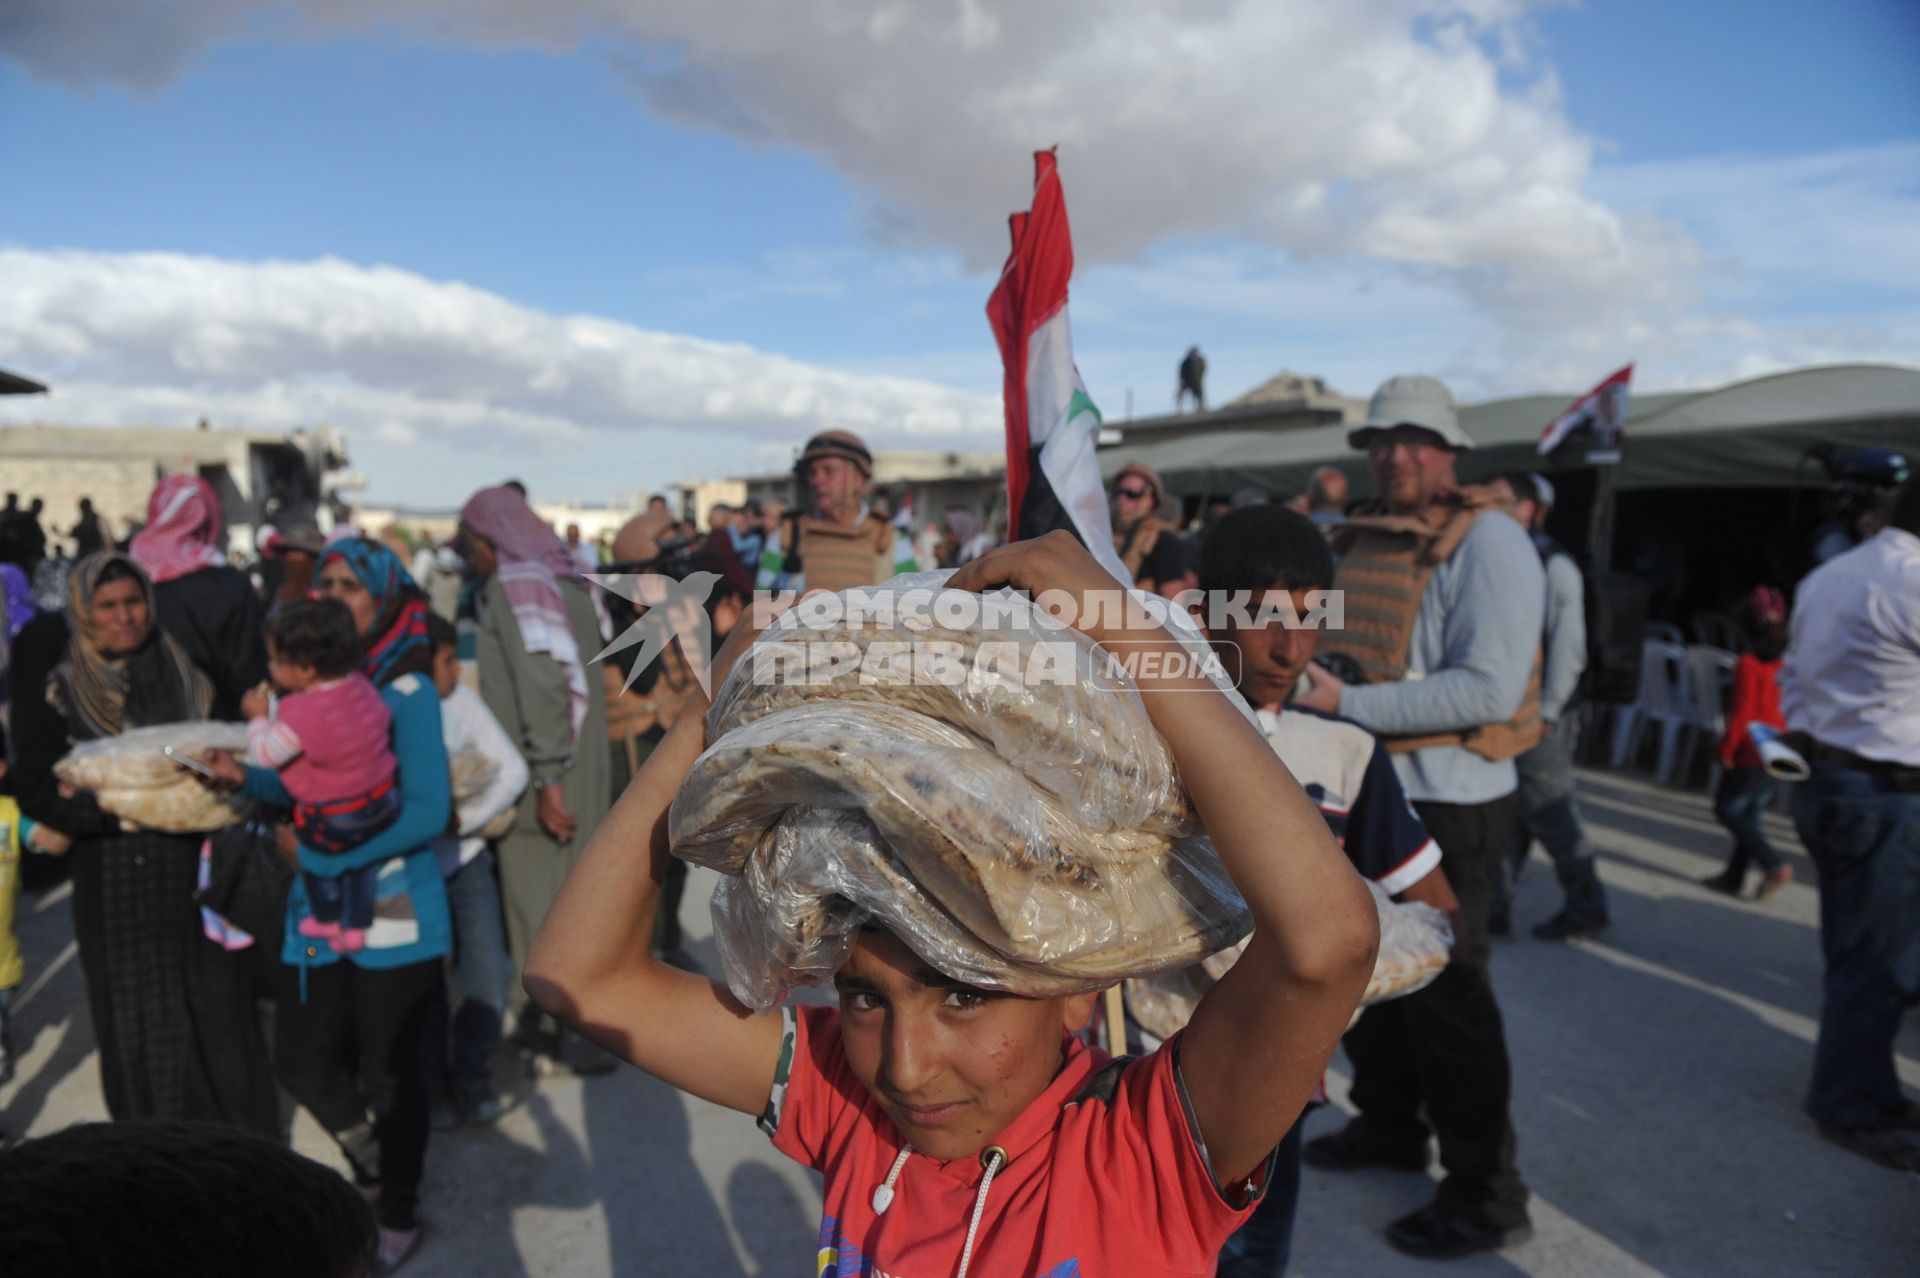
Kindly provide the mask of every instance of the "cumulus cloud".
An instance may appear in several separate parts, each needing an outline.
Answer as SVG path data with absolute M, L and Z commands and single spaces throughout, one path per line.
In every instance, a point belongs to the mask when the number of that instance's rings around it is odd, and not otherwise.
M 251 263 L 165 253 L 128 254 L 0 249 L 0 350 L 55 385 L 54 398 L 0 401 L 3 418 L 114 424 L 189 422 L 201 416 L 267 430 L 334 423 L 356 440 L 396 446 L 416 443 L 494 451 L 567 446 L 592 436 L 653 431 L 652 439 L 699 439 L 718 473 L 828 426 L 851 428 L 892 446 L 993 446 L 1001 427 L 998 400 L 906 377 L 842 372 L 750 348 L 648 330 L 602 317 L 547 315 L 471 286 L 337 260 Z M 732 451 L 714 455 L 715 438 Z
M 655 113 L 677 122 L 817 155 L 864 192 L 873 233 L 884 242 L 952 246 L 974 267 L 992 266 L 1004 251 L 1003 214 L 1027 202 L 1026 151 L 1060 144 L 1082 260 L 1125 259 L 1166 240 L 1224 232 L 1305 255 L 1361 255 L 1439 277 L 1509 324 L 1608 319 L 1685 306 L 1694 254 L 1688 240 L 1653 219 L 1624 217 L 1588 191 L 1593 145 L 1563 114 L 1551 68 L 1538 61 L 1526 19 L 1537 0 L 1288 0 L 1051 0 L 874 0 L 870 2 L 552 0 L 296 0 L 292 10 L 319 34 L 396 22 L 425 37 L 480 45 L 602 50 Z M 17 0 L 3 47 L 43 76 L 151 84 L 241 24 L 249 0 L 185 0 L 164 6 L 168 25 L 121 23 L 117 0 Z

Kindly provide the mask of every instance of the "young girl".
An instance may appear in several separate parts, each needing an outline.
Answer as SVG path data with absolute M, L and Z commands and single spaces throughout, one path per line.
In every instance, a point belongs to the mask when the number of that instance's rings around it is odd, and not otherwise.
M 525 984 L 538 1003 L 640 1068 L 702 1098 L 758 1117 L 778 1149 L 824 1173 L 824 1213 L 814 1259 L 819 1274 L 968 1274 L 1024 1278 L 1051 1274 L 1212 1275 L 1219 1249 L 1264 1192 L 1274 1150 L 1303 1109 L 1367 982 L 1378 941 L 1376 910 L 1312 804 L 1246 717 L 1204 678 L 1181 674 L 1141 680 L 1149 713 L 1255 923 L 1246 955 L 1203 999 L 1186 1029 L 1148 1057 L 1112 1063 L 1071 1036 L 1088 1022 L 1099 994 L 1034 999 L 966 985 L 931 966 L 888 930 L 864 929 L 835 979 L 840 1006 L 753 1015 L 719 983 L 665 966 L 649 953 L 655 900 L 668 859 L 667 809 L 705 743 L 706 714 L 683 713 L 595 835 L 558 896 L 527 961 Z M 1068 590 L 1080 598 L 1084 632 L 1097 641 L 1125 637 L 1166 654 L 1183 651 L 1168 632 L 1146 620 L 1089 613 L 1088 595 L 1115 591 L 1115 582 L 1071 535 L 1058 533 L 987 552 L 952 577 L 952 589 Z M 754 637 L 752 622 L 737 627 L 714 665 L 715 688 Z
M 257 688 L 243 699 L 250 751 L 266 766 L 275 770 L 294 801 L 294 826 L 301 843 L 317 852 L 337 856 L 355 848 L 394 824 L 402 801 L 394 783 L 396 762 L 389 744 L 391 717 L 380 695 L 358 668 L 360 647 L 351 614 L 337 600 L 295 600 L 283 606 L 266 624 L 270 676 L 283 695 L 271 701 Z M 359 950 L 372 923 L 378 865 L 327 875 L 302 871 L 312 913 L 298 925 L 301 935 L 328 940 L 338 953 Z
M 1736 843 L 1725 870 L 1702 880 L 1706 886 L 1736 896 L 1741 894 L 1749 862 L 1758 863 L 1764 874 L 1753 899 L 1763 902 L 1793 878 L 1793 873 L 1767 841 L 1762 818 L 1778 784 L 1766 771 L 1748 730 L 1754 722 L 1784 732 L 1778 677 L 1788 638 L 1786 601 L 1778 589 L 1761 585 L 1741 604 L 1735 619 L 1747 647 L 1736 666 L 1725 735 L 1720 745 L 1719 758 L 1723 771 L 1715 796 L 1715 816 L 1733 835 Z

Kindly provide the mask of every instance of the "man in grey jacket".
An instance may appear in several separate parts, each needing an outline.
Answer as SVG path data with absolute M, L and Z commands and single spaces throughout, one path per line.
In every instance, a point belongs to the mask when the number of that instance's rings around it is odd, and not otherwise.
M 1545 614 L 1541 560 L 1524 530 L 1485 494 L 1463 492 L 1455 477 L 1455 457 L 1470 448 L 1445 385 L 1431 378 L 1403 375 L 1383 384 L 1349 442 L 1369 455 L 1377 501 L 1342 527 L 1341 536 L 1367 537 L 1357 524 L 1387 529 L 1350 544 L 1335 585 L 1346 591 L 1349 642 L 1401 653 L 1398 670 L 1364 685 L 1345 685 L 1316 663 L 1302 704 L 1348 717 L 1386 739 L 1403 787 L 1442 851 L 1442 866 L 1459 899 L 1452 962 L 1426 990 L 1369 1009 L 1345 1038 L 1358 1116 L 1344 1130 L 1307 1143 L 1305 1161 L 1332 1171 L 1378 1166 L 1423 1173 L 1435 1135 L 1446 1174 L 1434 1202 L 1388 1227 L 1387 1240 L 1399 1250 L 1429 1259 L 1463 1256 L 1522 1241 L 1532 1234 L 1509 1113 L 1511 1073 L 1501 1016 L 1489 976 L 1488 922 L 1495 881 L 1518 828 L 1518 779 L 1513 757 L 1487 744 L 1506 728 L 1508 741 L 1524 741 L 1526 733 L 1507 726 L 1524 715 Z M 1394 551 L 1393 527 L 1438 531 L 1425 552 Z M 1400 594 L 1355 600 L 1364 573 L 1378 579 L 1406 578 Z M 1364 631 L 1417 605 L 1405 641 Z M 1429 566 L 1452 534 L 1460 534 L 1436 566 Z
M 1520 521 L 1528 528 L 1544 564 L 1547 590 L 1541 702 L 1543 733 L 1540 743 L 1517 758 L 1521 828 L 1496 891 L 1491 930 L 1496 936 L 1510 933 L 1510 899 L 1535 839 L 1550 856 L 1565 897 L 1562 910 L 1532 930 L 1537 938 L 1557 941 L 1596 936 L 1610 924 L 1606 891 L 1596 872 L 1595 853 L 1576 806 L 1572 774 L 1573 733 L 1559 725 L 1575 694 L 1587 660 L 1582 573 L 1570 555 L 1545 535 L 1544 524 L 1555 497 L 1549 480 L 1537 474 L 1516 472 L 1496 478 L 1488 485 L 1513 501 Z

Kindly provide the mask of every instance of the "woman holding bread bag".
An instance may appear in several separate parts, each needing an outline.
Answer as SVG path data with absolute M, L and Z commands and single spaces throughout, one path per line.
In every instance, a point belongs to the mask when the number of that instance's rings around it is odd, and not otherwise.
M 193 899 L 200 837 L 136 830 L 102 810 L 88 793 L 71 791 L 57 781 L 52 766 L 72 745 L 118 735 L 131 728 L 205 719 L 212 700 L 211 682 L 156 625 L 153 583 L 129 557 L 103 551 L 79 561 L 69 579 L 68 617 L 43 613 L 35 643 L 16 648 L 12 717 L 18 799 L 25 814 L 72 837 L 73 919 L 108 1111 L 114 1119 L 224 1117 L 196 1040 L 186 975 L 191 946 L 205 944 Z M 33 660 L 58 653 L 57 662 Z

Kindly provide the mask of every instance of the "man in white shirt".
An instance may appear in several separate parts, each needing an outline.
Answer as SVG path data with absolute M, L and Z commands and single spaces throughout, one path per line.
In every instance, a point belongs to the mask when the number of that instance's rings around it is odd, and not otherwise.
M 1895 1065 L 1895 1041 L 1907 1008 L 1920 998 L 1920 477 L 1896 491 L 1881 532 L 1812 572 L 1799 586 L 1780 680 L 1785 723 L 1814 770 L 1795 798 L 1794 821 L 1817 869 L 1826 973 L 1820 1029 L 1806 1109 L 1827 1139 L 1893 1169 L 1920 1173 L 1920 1106 L 1902 1096 Z

